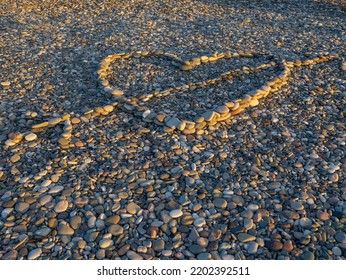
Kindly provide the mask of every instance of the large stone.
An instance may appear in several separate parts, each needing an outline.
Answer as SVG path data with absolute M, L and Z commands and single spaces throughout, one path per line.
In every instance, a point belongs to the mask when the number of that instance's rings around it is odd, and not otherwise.
M 170 211 L 169 215 L 173 218 L 178 218 L 182 216 L 183 214 L 183 212 L 179 209 L 175 209 L 171 211 Z
M 127 212 L 134 215 L 142 208 L 135 203 L 134 202 L 130 202 L 126 207 Z
M 60 224 L 58 228 L 58 234 L 61 235 L 73 235 L 74 233 L 74 231 L 69 225 L 65 224 Z
M 68 206 L 68 201 L 66 200 L 62 200 L 60 201 L 59 201 L 56 205 L 54 209 L 55 212 L 60 213 L 61 213 L 67 210 Z
M 122 234 L 123 234 L 124 230 L 120 225 L 112 225 L 108 228 L 108 232 L 112 234 L 114 236 L 118 236 Z
M 40 257 L 42 253 L 42 249 L 40 248 L 36 248 L 29 252 L 28 256 L 28 260 L 34 260 Z
M 213 201 L 214 206 L 217 208 L 225 209 L 226 208 L 228 203 L 227 202 L 225 199 L 221 198 L 215 198 Z
M 251 235 L 246 233 L 239 233 L 237 237 L 240 242 L 244 242 L 244 243 L 256 240 L 256 236 Z
M 29 210 L 30 206 L 28 203 L 24 202 L 20 202 L 16 204 L 15 209 L 18 213 L 24 214 L 25 213 Z

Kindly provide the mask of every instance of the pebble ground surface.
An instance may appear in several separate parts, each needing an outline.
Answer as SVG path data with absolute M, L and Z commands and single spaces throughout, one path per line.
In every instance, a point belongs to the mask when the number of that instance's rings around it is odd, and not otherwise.
M 0 3 L 0 259 L 196 259 L 200 260 L 305 259 L 346 259 L 346 115 L 346 6 L 344 1 L 272 0 L 223 1 L 219 0 L 135 1 L 15 1 L 7 0 Z M 92 118 L 84 115 L 89 109 L 115 102 L 115 97 L 104 92 L 97 75 L 99 64 L 107 55 L 124 52 L 161 49 L 187 59 L 226 50 L 262 52 L 290 61 L 307 58 L 319 53 L 337 54 L 341 59 L 306 67 L 294 68 L 287 85 L 255 107 L 249 108 L 225 123 L 217 123 L 200 134 L 166 133 L 158 126 L 117 108 L 108 114 Z M 114 64 L 114 76 L 109 79 L 131 96 L 172 83 L 178 85 L 191 79 L 158 59 L 138 60 L 134 58 Z M 163 107 L 184 116 L 194 114 L 195 108 L 206 109 L 233 96 L 241 96 L 274 74 L 269 71 L 237 78 L 227 84 L 203 88 L 196 92 L 149 101 L 148 106 Z M 193 76 L 194 81 L 230 67 L 255 66 L 263 63 L 262 58 L 238 59 L 232 65 L 225 63 L 203 68 Z M 25 135 L 22 141 L 12 145 L 19 133 L 30 130 L 33 125 L 67 115 L 71 125 L 35 129 Z M 58 142 L 62 133 L 70 133 L 70 143 Z

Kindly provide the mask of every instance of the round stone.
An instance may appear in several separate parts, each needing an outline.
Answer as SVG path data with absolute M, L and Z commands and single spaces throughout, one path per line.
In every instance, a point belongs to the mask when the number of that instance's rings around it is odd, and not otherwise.
M 175 209 L 171 211 L 170 211 L 169 215 L 173 218 L 178 218 L 182 216 L 183 214 L 183 212 L 179 209 Z
M 37 139 L 37 135 L 34 133 L 29 133 L 29 134 L 25 136 L 25 140 L 28 141 L 33 141 Z
M 113 240 L 109 239 L 103 239 L 101 240 L 100 240 L 99 244 L 100 248 L 105 249 L 112 246 L 114 244 Z
M 342 232 L 338 232 L 335 236 L 336 241 L 340 243 L 346 244 L 346 233 Z
M 226 208 L 228 203 L 227 202 L 225 199 L 221 198 L 215 198 L 213 201 L 214 206 L 217 208 L 225 209 Z
M 124 231 L 123 227 L 122 227 L 119 225 L 112 225 L 108 228 L 108 232 L 112 234 L 113 236 L 117 236 L 121 235 Z
M 312 223 L 311 219 L 307 218 L 302 218 L 299 220 L 299 224 L 304 228 L 311 228 L 312 224 Z
M 202 216 L 201 218 L 197 218 L 194 222 L 194 225 L 197 227 L 202 227 L 207 224 L 206 223 L 206 222 L 204 218 Z
M 126 207 L 127 212 L 134 215 L 142 208 L 135 203 L 134 202 L 130 202 Z
M 279 239 L 271 239 L 270 241 L 266 241 L 265 244 L 265 246 L 269 249 L 267 250 L 274 251 L 280 251 L 283 247 L 283 245 Z
M 336 246 L 332 248 L 332 250 L 333 254 L 337 256 L 341 256 L 342 254 L 342 252 L 340 248 Z
M 30 205 L 28 203 L 24 202 L 20 202 L 16 204 L 15 209 L 18 212 L 22 214 L 26 213 L 29 209 Z

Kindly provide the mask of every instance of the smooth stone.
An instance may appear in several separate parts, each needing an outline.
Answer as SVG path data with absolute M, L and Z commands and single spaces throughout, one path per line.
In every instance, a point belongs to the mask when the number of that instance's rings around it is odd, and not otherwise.
M 224 209 L 226 208 L 228 203 L 225 199 L 221 198 L 215 198 L 213 201 L 214 206 L 218 208 Z
M 342 252 L 340 248 L 336 246 L 332 248 L 332 250 L 333 254 L 337 256 L 341 256 L 342 254 Z
M 159 252 L 163 251 L 165 247 L 165 241 L 161 239 L 157 239 L 153 241 L 152 247 L 154 251 Z
M 313 253 L 309 251 L 305 251 L 299 258 L 302 260 L 315 260 L 315 257 Z
M 58 234 L 61 235 L 72 235 L 74 234 L 74 230 L 68 225 L 64 224 L 60 224 L 58 228 Z
M 51 229 L 47 227 L 43 228 L 42 228 L 35 231 L 35 235 L 38 236 L 43 237 L 48 235 L 51 231 Z
M 41 248 L 37 248 L 32 250 L 29 252 L 27 259 L 28 257 L 28 260 L 34 260 L 40 257 L 42 253 L 42 249 Z
M 24 202 L 20 202 L 16 204 L 15 209 L 18 212 L 22 214 L 26 213 L 29 210 L 30 206 L 28 203 Z
M 248 242 L 256 240 L 256 236 L 251 235 L 246 233 L 239 233 L 237 237 L 240 242 Z
M 101 240 L 100 240 L 99 244 L 100 248 L 105 249 L 112 246 L 114 244 L 113 240 L 109 239 L 103 239 Z
M 131 260 L 144 260 L 142 259 L 144 258 L 135 252 L 131 250 L 130 250 L 126 252 L 126 256 Z
M 75 230 L 79 228 L 82 223 L 82 218 L 79 216 L 77 215 L 70 218 L 70 223 L 71 227 Z
M 202 227 L 207 224 L 206 223 L 206 222 L 204 218 L 202 216 L 201 218 L 197 218 L 194 222 L 194 224 L 193 222 L 194 226 L 198 227 Z
M 346 233 L 342 232 L 339 232 L 335 234 L 334 238 L 335 238 L 337 242 L 341 243 L 346 244 Z
M 171 210 L 169 214 L 172 218 L 178 218 L 182 216 L 183 214 L 183 212 L 179 209 L 173 209 L 175 210 Z
M 58 213 L 61 213 L 67 210 L 68 206 L 68 201 L 66 200 L 62 200 L 58 202 L 54 208 L 54 211 Z
M 127 212 L 134 215 L 142 208 L 136 204 L 137 203 L 132 202 L 130 203 L 126 206 L 126 208 Z
M 37 135 L 34 133 L 29 133 L 29 134 L 25 136 L 25 140 L 28 141 L 33 141 L 37 139 Z
M 201 116 L 206 120 L 204 121 L 210 121 L 215 118 L 215 112 L 213 111 L 208 111 L 206 112 Z
M 256 242 L 250 242 L 248 246 L 247 252 L 250 254 L 256 254 L 258 249 L 258 243 Z
M 299 220 L 299 224 L 304 228 L 311 228 L 312 224 L 312 223 L 311 219 L 307 218 L 302 218 Z
M 291 205 L 290 205 L 293 210 L 298 210 L 296 211 L 300 210 L 303 210 L 304 208 L 303 204 L 301 204 L 303 203 L 299 201 L 297 202 L 292 202 Z
M 122 234 L 123 234 L 124 230 L 124 228 L 119 225 L 111 225 L 110 227 L 109 225 L 108 232 L 110 233 L 114 236 L 118 236 Z
M 7 87 L 11 85 L 11 82 L 9 81 L 3 81 L 5 82 L 1 82 L 1 85 L 5 87 Z
M 125 255 L 129 250 L 131 248 L 129 244 L 127 244 L 123 246 L 118 250 L 118 255 L 121 256 Z
M 2 260 L 16 260 L 18 256 L 18 251 L 14 250 L 12 250 L 3 255 Z
M 113 94 L 111 95 L 117 96 L 121 96 L 125 93 L 121 90 L 116 89 L 111 92 Z
M 181 125 L 182 121 L 175 117 L 174 117 L 170 119 L 165 123 L 169 128 L 176 128 Z
M 265 242 L 265 246 L 269 249 L 267 250 L 274 251 L 280 251 L 283 247 L 283 245 L 279 239 L 272 239 L 270 240 Z
M 211 254 L 209 253 L 201 253 L 197 255 L 197 260 L 211 260 Z

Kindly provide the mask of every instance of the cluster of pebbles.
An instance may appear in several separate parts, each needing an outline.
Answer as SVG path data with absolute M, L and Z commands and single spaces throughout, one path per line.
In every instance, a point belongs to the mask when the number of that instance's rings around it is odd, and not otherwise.
M 129 1 L 118 3 L 110 1 L 73 4 L 64 0 L 60 4 L 43 8 L 35 1 L 20 3 L 8 1 L 0 7 L 5 24 L 0 28 L 4 35 L 0 40 L 5 60 L 1 62 L 0 123 L 0 259 L 200 259 L 228 260 L 257 259 L 346 259 L 346 123 L 346 63 L 346 21 L 342 2 L 292 1 L 260 1 L 231 3 L 226 1 Z M 134 91 L 136 85 L 149 84 L 142 77 L 158 81 L 153 65 L 145 65 L 137 72 L 135 60 L 154 62 L 156 68 L 172 66 L 174 71 L 163 69 L 161 83 Z M 194 108 L 190 99 L 197 99 L 201 106 Z M 134 63 L 134 70 L 121 66 Z M 180 57 L 195 57 L 183 61 Z

